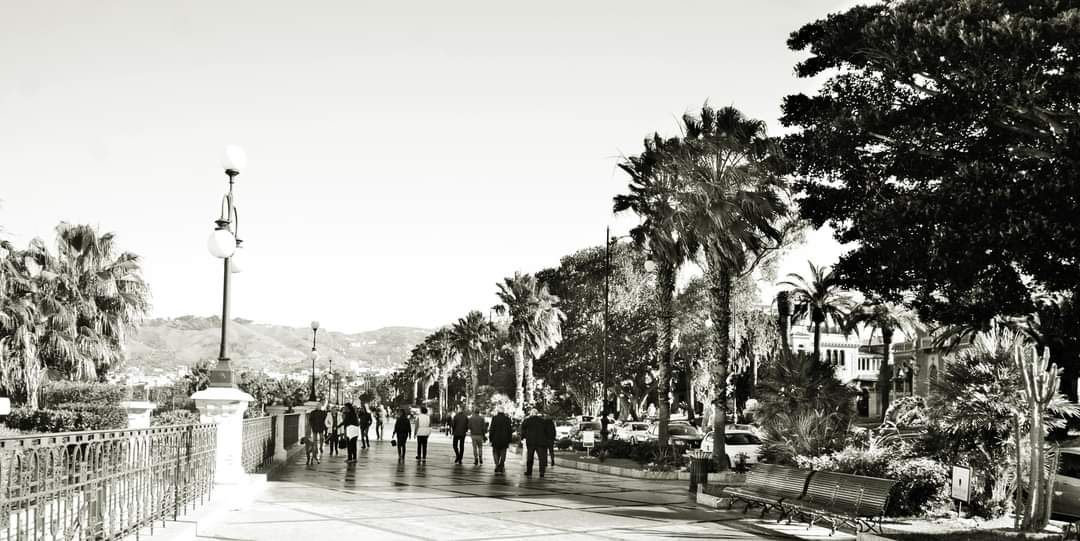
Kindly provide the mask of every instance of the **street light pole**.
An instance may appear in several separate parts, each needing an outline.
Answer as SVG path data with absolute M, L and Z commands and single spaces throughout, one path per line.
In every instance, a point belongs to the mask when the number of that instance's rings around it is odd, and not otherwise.
M 231 274 L 240 271 L 240 266 L 232 265 L 233 258 L 237 256 L 242 243 L 238 236 L 238 212 L 235 204 L 233 191 L 236 178 L 242 168 L 246 166 L 246 156 L 240 147 L 229 145 L 226 149 L 222 161 L 229 184 L 228 191 L 222 200 L 220 217 L 215 221 L 216 227 L 208 240 L 208 248 L 212 255 L 223 260 L 223 286 L 221 332 L 219 354 L 216 365 L 209 373 L 209 386 L 220 388 L 236 388 L 235 380 L 228 354 L 228 328 L 230 316 L 230 290 Z
M 334 373 L 332 367 L 332 358 L 329 358 L 329 377 L 328 382 L 327 403 L 333 403 L 333 391 Z
M 311 328 L 313 332 L 312 348 L 311 359 L 312 363 L 311 368 L 311 384 L 310 388 L 309 401 L 313 402 L 316 401 L 315 378 L 315 364 L 319 357 L 316 344 L 317 336 L 317 332 L 319 328 L 319 321 L 311 321 Z
M 601 392 L 602 406 L 602 427 L 601 440 L 606 441 L 608 436 L 607 423 L 608 408 L 607 387 L 608 353 L 609 297 L 611 267 L 610 252 L 611 244 L 612 240 L 610 236 L 610 226 L 605 229 L 605 269 L 604 292 L 603 340 L 602 351 L 602 386 Z

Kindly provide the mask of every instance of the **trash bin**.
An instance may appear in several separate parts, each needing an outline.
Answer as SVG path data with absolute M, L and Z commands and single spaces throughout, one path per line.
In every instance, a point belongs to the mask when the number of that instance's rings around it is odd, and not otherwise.
M 690 459 L 690 476 L 689 491 L 697 493 L 699 484 L 703 485 L 707 483 L 708 473 L 711 460 L 711 453 L 698 450 L 688 452 Z

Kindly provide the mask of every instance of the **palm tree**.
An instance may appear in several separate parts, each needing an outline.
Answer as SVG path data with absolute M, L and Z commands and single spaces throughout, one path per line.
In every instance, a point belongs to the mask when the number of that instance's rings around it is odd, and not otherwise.
M 37 324 L 39 319 L 37 307 L 33 301 L 34 282 L 27 272 L 22 254 L 13 250 L 10 244 L 0 240 L 0 252 L 4 253 L 0 261 L 0 389 L 6 395 L 23 401 L 32 409 L 37 409 L 39 391 L 45 371 L 37 355 Z
M 635 247 L 653 262 L 656 268 L 658 309 L 656 322 L 658 371 L 658 443 L 663 447 L 668 444 L 668 424 L 670 416 L 670 377 L 674 356 L 674 302 L 677 272 L 681 266 L 694 258 L 700 247 L 688 224 L 689 218 L 680 204 L 679 193 L 685 190 L 682 177 L 672 154 L 679 144 L 678 139 L 663 140 L 657 135 L 644 141 L 645 150 L 639 155 L 627 158 L 618 166 L 630 176 L 629 194 L 614 196 L 614 213 L 632 210 L 640 219 L 640 225 L 629 231 Z
M 793 288 L 790 293 L 793 306 L 792 317 L 796 320 L 809 319 L 814 331 L 813 354 L 816 360 L 821 360 L 821 341 L 822 325 L 831 322 L 842 325 L 844 318 L 852 303 L 850 297 L 840 289 L 836 276 L 828 266 L 817 267 L 809 261 L 810 273 L 808 279 L 796 273 L 790 273 L 787 279 L 779 284 Z
M 531 274 L 515 273 L 513 277 L 506 277 L 502 283 L 497 284 L 498 290 L 496 294 L 501 302 L 497 309 L 500 314 L 509 313 L 509 338 L 514 351 L 517 407 L 522 410 L 532 402 L 534 382 L 532 371 L 532 361 L 561 341 L 561 327 L 566 315 L 558 308 L 559 298 L 550 293 L 546 285 L 542 284 Z
M 468 366 L 470 377 L 467 393 L 467 408 L 471 410 L 474 405 L 474 401 L 479 384 L 479 363 L 489 351 L 489 347 L 495 337 L 493 326 L 480 311 L 472 310 L 464 318 L 460 318 L 452 327 L 450 332 L 452 346 Z
M 875 331 L 880 331 L 883 342 L 883 360 L 878 382 L 881 401 L 881 411 L 883 416 L 888 407 L 893 375 L 893 357 L 891 345 L 896 332 L 902 332 L 906 337 L 910 338 L 919 332 L 925 331 L 926 327 L 919 321 L 917 315 L 907 307 L 887 302 L 879 302 L 867 301 L 853 308 L 846 317 L 845 333 L 850 333 L 860 326 L 871 326 L 871 340 Z
M 714 418 L 714 456 L 724 464 L 727 460 L 724 445 L 727 404 L 728 370 L 732 357 L 732 292 L 736 279 L 752 272 L 762 261 L 776 253 L 785 243 L 798 222 L 788 218 L 787 185 L 780 175 L 779 146 L 766 136 L 764 122 L 744 117 L 737 109 L 726 107 L 715 110 L 705 104 L 699 116 L 683 115 L 685 135 L 678 158 L 688 180 L 686 193 L 679 199 L 692 217 L 689 227 L 703 247 L 707 285 L 710 297 L 710 318 L 714 323 L 714 351 L 717 358 L 715 383 L 718 411 Z

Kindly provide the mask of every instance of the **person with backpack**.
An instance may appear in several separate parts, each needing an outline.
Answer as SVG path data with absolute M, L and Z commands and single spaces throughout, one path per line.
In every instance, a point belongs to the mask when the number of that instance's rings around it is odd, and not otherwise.
M 369 437 L 368 433 L 372 422 L 372 417 L 365 406 L 361 405 L 359 414 L 360 432 L 360 441 L 362 450 L 370 447 Z
M 486 439 L 486 424 L 484 419 L 480 414 L 481 410 L 478 408 L 475 408 L 473 415 L 468 418 L 468 424 L 472 442 L 472 446 L 474 457 L 474 465 L 482 465 L 483 461 L 482 450 L 483 444 Z

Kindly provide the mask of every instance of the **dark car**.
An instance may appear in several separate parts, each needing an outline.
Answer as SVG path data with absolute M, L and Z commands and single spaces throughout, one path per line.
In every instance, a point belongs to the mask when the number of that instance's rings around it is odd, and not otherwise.
M 1059 469 L 1053 490 L 1053 500 L 1052 509 L 1055 514 L 1070 520 L 1080 520 L 1080 446 L 1060 449 Z
M 668 443 L 680 454 L 689 449 L 695 449 L 700 448 L 704 435 L 700 430 L 693 426 L 686 424 L 671 424 L 668 428 L 669 436 Z M 647 431 L 647 436 L 650 441 L 656 441 L 658 438 L 658 425 L 654 425 Z

